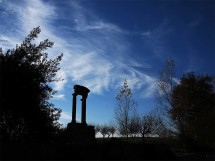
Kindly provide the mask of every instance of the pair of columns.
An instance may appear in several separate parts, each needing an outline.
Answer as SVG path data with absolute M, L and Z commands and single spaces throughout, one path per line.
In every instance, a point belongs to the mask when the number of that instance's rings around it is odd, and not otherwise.
M 87 96 L 83 95 L 82 96 L 82 100 L 81 98 L 82 103 L 82 107 L 81 118 L 81 122 L 82 124 L 86 124 L 86 102 Z M 77 95 L 75 92 L 73 95 L 72 113 L 72 123 L 76 123 L 76 105 Z

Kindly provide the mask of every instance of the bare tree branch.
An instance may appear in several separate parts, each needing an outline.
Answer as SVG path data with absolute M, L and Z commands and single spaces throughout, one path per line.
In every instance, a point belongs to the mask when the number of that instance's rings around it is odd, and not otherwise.
M 137 104 L 132 97 L 132 93 L 130 88 L 129 88 L 126 79 L 122 88 L 116 97 L 116 103 L 115 114 L 115 118 L 117 125 L 117 129 L 120 135 L 128 137 L 130 133 L 129 132 L 129 125 L 131 121 L 131 119 L 134 115 L 136 110 Z

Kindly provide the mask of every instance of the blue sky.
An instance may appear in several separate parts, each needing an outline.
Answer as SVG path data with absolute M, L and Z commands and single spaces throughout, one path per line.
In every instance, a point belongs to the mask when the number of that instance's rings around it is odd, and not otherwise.
M 42 31 L 36 43 L 47 38 L 55 43 L 53 48 L 48 50 L 49 56 L 52 59 L 61 53 L 65 53 L 63 59 L 60 65 L 61 69 L 58 73 L 59 77 L 64 78 L 64 81 L 55 83 L 51 86 L 59 91 L 51 101 L 63 111 L 60 122 L 66 125 L 71 120 L 73 84 L 79 84 L 88 87 L 91 91 L 88 97 L 87 104 L 87 123 L 110 123 L 113 119 L 115 103 L 115 98 L 125 79 L 132 90 L 134 99 L 139 103 L 139 112 L 144 113 L 149 111 L 156 106 L 154 95 L 156 81 L 159 75 L 159 71 L 167 58 L 174 58 L 176 65 L 176 78 L 178 79 L 182 74 L 190 71 L 194 71 L 198 74 L 206 74 L 215 75 L 215 2 L 206 0 L 193 1 L 165 0 L 67 0 L 62 1 L 58 0 L 0 0 L 0 45 L 4 51 L 11 48 L 14 48 L 16 44 L 20 44 L 26 35 L 35 27 L 40 26 Z M 78 106 L 77 116 L 80 121 L 80 100 Z

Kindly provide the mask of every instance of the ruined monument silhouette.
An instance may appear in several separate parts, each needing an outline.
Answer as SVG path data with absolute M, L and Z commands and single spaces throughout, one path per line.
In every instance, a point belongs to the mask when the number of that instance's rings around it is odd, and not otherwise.
M 74 85 L 74 93 L 71 95 L 73 95 L 72 112 L 72 120 L 70 124 L 69 122 L 67 126 L 67 130 L 69 133 L 70 137 L 73 142 L 81 143 L 90 142 L 95 140 L 95 131 L 94 126 L 91 126 L 87 125 L 86 120 L 86 100 L 90 91 L 89 89 L 83 86 L 78 85 Z M 77 96 L 80 95 L 82 96 L 81 102 L 82 100 L 81 113 L 81 123 L 77 123 L 76 120 L 76 110 Z

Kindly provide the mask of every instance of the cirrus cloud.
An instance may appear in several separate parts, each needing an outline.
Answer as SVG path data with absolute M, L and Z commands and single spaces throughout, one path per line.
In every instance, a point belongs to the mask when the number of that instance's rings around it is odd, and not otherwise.
M 9 37 L 5 37 L 7 40 L 7 44 L 5 43 L 3 47 L 23 39 L 23 36 L 27 34 L 33 28 L 37 26 L 41 26 L 42 32 L 37 42 L 47 38 L 55 42 L 54 48 L 49 50 L 49 57 L 52 58 L 57 56 L 61 52 L 65 53 L 60 66 L 61 70 L 56 75 L 64 80 L 53 84 L 55 90 L 63 91 L 65 86 L 78 83 L 86 86 L 92 89 L 91 92 L 96 94 L 100 94 L 111 89 L 115 89 L 121 85 L 125 78 L 126 78 L 134 90 L 142 90 L 148 96 L 152 93 L 154 84 L 155 78 L 136 70 L 136 67 L 146 68 L 150 68 L 150 65 L 133 56 L 132 45 L 128 40 L 129 32 L 112 23 L 102 20 L 91 11 L 83 6 L 79 2 L 75 1 L 68 2 L 70 9 L 69 11 L 63 11 L 58 7 L 53 4 L 39 0 L 32 0 L 30 1 L 24 0 L 23 3 L 14 3 L 12 1 L 6 5 L 14 8 L 17 12 L 17 27 L 21 32 L 17 32 L 16 39 Z M 66 23 L 58 24 L 58 19 L 62 19 Z M 145 36 L 150 36 L 151 32 L 141 33 Z M 63 98 L 64 94 L 62 94 L 55 97 L 56 99 Z M 68 29 L 61 33 L 58 29 Z

